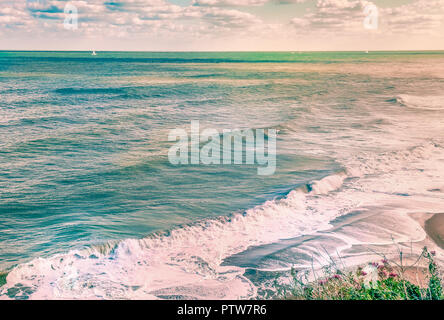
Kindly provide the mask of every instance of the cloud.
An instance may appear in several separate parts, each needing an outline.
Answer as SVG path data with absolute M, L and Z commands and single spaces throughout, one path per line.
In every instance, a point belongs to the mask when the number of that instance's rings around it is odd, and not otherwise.
M 204 6 L 202 7 L 208 6 L 215 7 L 236 6 L 254 6 L 263 5 L 268 2 L 270 1 L 268 0 L 194 0 L 192 3 L 193 6 Z
M 67 3 L 74 5 L 78 10 L 79 29 L 75 32 L 91 36 L 96 35 L 104 36 L 109 35 L 127 36 L 136 34 L 157 33 L 175 33 L 189 35 L 201 34 L 206 35 L 211 32 L 215 34 L 236 32 L 240 30 L 245 31 L 256 25 L 261 25 L 261 19 L 249 13 L 227 8 L 207 6 L 203 7 L 195 6 L 182 7 L 171 3 L 165 0 L 118 0 L 102 1 L 98 0 L 82 1 L 60 1 L 52 0 L 27 2 L 23 1 L 8 1 L 0 0 L 0 5 L 4 5 L 0 11 L 0 28 L 11 31 L 22 32 L 38 32 L 56 33 L 63 30 L 63 22 L 66 16 L 64 9 Z
M 421 0 L 408 4 L 395 8 L 387 8 L 382 10 L 381 17 L 385 19 L 388 31 L 395 34 L 403 33 L 424 34 L 432 34 L 436 35 L 443 34 L 444 8 L 444 0 Z
M 72 1 L 60 0 L 0 0 L 0 32 L 3 38 L 17 39 L 34 38 L 39 36 L 43 39 L 85 38 L 102 40 L 116 37 L 124 39 L 148 39 L 152 42 L 187 43 L 195 42 L 206 43 L 213 39 L 219 39 L 224 45 L 227 38 L 243 45 L 247 43 L 287 43 L 299 41 L 298 47 L 302 40 L 313 43 L 317 40 L 339 42 L 345 39 L 358 39 L 359 35 L 370 34 L 377 35 L 381 43 L 390 36 L 414 34 L 443 37 L 444 0 L 417 0 L 403 5 L 379 8 L 379 29 L 369 31 L 364 28 L 364 8 L 368 5 L 372 4 L 371 0 L 192 0 L 187 6 L 174 4 L 182 2 L 166 0 L 76 0 Z M 74 5 L 78 10 L 78 19 L 79 27 L 75 30 L 66 30 L 63 23 L 66 17 L 64 10 L 67 3 Z M 294 12 L 294 19 L 288 18 L 288 11 L 283 14 L 282 5 L 291 3 L 295 4 L 304 2 L 309 5 L 303 6 L 289 6 Z M 264 10 L 250 9 L 265 5 L 270 12 L 262 18 L 261 14 Z M 286 17 L 282 20 L 269 18 L 273 11 Z
M 320 0 L 317 1 L 315 10 L 306 14 L 301 18 L 295 18 L 290 22 L 296 27 L 313 32 L 344 33 L 358 30 L 362 32 L 364 17 L 364 8 L 373 3 L 363 0 Z
M 309 32 L 313 34 L 350 34 L 367 32 L 363 25 L 366 15 L 363 10 L 370 5 L 374 5 L 371 1 L 361 0 L 317 0 L 315 11 L 306 13 L 304 16 L 292 19 L 291 24 L 296 28 L 304 32 Z M 427 34 L 437 34 L 437 32 L 442 32 L 442 21 L 444 21 L 444 0 L 419 0 L 415 2 L 392 8 L 379 8 L 378 13 L 379 27 L 378 32 L 388 34 L 404 34 L 408 33 Z
M 260 6 L 268 3 L 281 4 L 302 3 L 313 0 L 193 0 L 192 5 L 197 6 L 201 6 L 224 7 L 230 6 L 234 7 Z

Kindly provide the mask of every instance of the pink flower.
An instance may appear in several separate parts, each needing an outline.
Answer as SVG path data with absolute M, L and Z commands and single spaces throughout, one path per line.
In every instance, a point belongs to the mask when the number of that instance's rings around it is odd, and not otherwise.
M 388 260 L 386 259 L 384 259 L 380 261 L 384 264 L 387 264 L 388 262 Z
M 368 275 L 367 274 L 365 271 L 361 271 L 361 275 L 364 276 Z
M 372 266 L 377 267 L 380 265 L 376 262 L 374 262 L 373 261 Z
M 332 277 L 335 279 L 341 279 L 341 276 L 337 274 L 336 274 Z
M 397 274 L 392 272 L 392 273 L 389 274 L 389 277 L 394 278 L 398 276 Z
M 435 256 L 436 255 L 436 251 L 432 251 L 430 252 L 432 256 Z

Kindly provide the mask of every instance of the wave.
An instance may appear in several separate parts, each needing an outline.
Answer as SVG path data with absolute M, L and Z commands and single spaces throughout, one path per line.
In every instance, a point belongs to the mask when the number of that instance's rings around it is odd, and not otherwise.
M 125 93 L 125 89 L 123 88 L 61 88 L 54 90 L 54 92 L 63 95 L 93 95 L 112 94 L 120 94 Z
M 444 158 L 444 148 L 436 142 L 430 141 L 421 145 L 408 149 L 378 154 L 362 154 L 351 159 L 344 165 L 345 169 L 292 190 L 283 198 L 268 201 L 244 212 L 239 212 L 226 216 L 204 220 L 165 232 L 153 234 L 143 239 L 127 239 L 44 258 L 35 259 L 28 263 L 18 265 L 7 275 L 7 282 L 0 290 L 0 299 L 205 299 L 248 299 L 258 297 L 258 287 L 247 278 L 244 267 L 225 264 L 226 259 L 252 248 L 306 235 L 315 235 L 330 229 L 334 220 L 358 210 L 366 210 L 364 205 L 383 206 L 384 201 L 392 205 L 400 191 L 407 187 L 406 194 L 441 187 L 442 169 L 436 175 L 436 169 Z M 416 208 L 411 199 L 413 210 L 426 210 L 422 200 Z M 441 202 L 432 191 L 435 206 L 440 207 Z M 371 243 L 375 240 L 370 233 L 366 241 Z M 401 210 L 406 210 L 406 203 L 402 200 Z M 404 235 L 399 235 L 400 241 L 407 239 Z M 422 171 L 417 168 L 428 168 L 432 171 Z M 348 228 L 348 237 L 354 236 Z M 356 243 L 347 238 L 345 242 Z
M 342 164 L 347 168 L 346 172 L 349 177 L 362 177 L 366 175 L 382 174 L 405 170 L 406 168 L 415 164 L 421 161 L 428 160 L 439 159 L 444 156 L 444 146 L 441 141 L 430 140 L 422 144 L 403 150 L 399 150 L 375 154 L 364 153 L 359 156 L 348 159 L 348 160 Z
M 427 110 L 444 110 L 444 96 L 418 96 L 403 94 L 396 97 L 396 102 L 404 106 L 411 108 Z
M 344 182 L 344 181 L 347 177 L 346 173 L 344 172 L 340 172 L 340 173 L 328 176 L 311 184 L 310 185 L 310 189 L 309 189 L 312 194 L 325 194 L 331 191 L 333 191 L 339 188 Z
M 256 289 L 244 275 L 244 268 L 222 265 L 223 260 L 250 247 L 269 243 L 330 228 L 329 222 L 338 216 L 336 211 L 323 212 L 307 206 L 307 198 L 339 189 L 346 176 L 343 171 L 291 191 L 285 198 L 268 201 L 244 212 L 234 213 L 229 216 L 203 220 L 199 222 L 174 229 L 170 231 L 151 235 L 143 239 L 127 239 L 116 243 L 112 242 L 46 258 L 39 258 L 14 268 L 7 276 L 7 284 L 1 288 L 0 298 L 28 299 L 93 299 L 122 298 L 131 299 L 178 298 L 201 299 L 252 298 L 256 295 Z

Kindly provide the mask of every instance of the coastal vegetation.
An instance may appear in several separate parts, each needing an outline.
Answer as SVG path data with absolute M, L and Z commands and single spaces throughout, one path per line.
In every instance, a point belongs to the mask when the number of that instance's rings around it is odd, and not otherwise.
M 292 269 L 292 278 L 293 282 L 290 287 L 279 287 L 278 291 L 282 298 L 300 300 L 444 300 L 442 280 L 442 275 L 434 259 L 435 251 L 430 251 L 425 247 L 414 263 L 410 265 L 403 265 L 403 255 L 400 251 L 400 261 L 390 261 L 384 257 L 379 261 L 370 263 L 365 266 L 361 266 L 350 271 L 339 270 L 334 263 L 323 269 L 323 276 L 314 280 L 308 281 L 308 273 L 301 274 Z M 423 262 L 424 267 L 419 265 Z

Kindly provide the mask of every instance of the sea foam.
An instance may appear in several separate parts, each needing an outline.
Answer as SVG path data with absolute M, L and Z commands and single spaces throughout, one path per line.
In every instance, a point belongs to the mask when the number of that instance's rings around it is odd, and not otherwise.
M 402 95 L 397 96 L 396 101 L 400 104 L 410 108 L 420 109 L 427 110 L 444 110 L 444 96 L 417 96 L 405 94 L 400 94 Z

